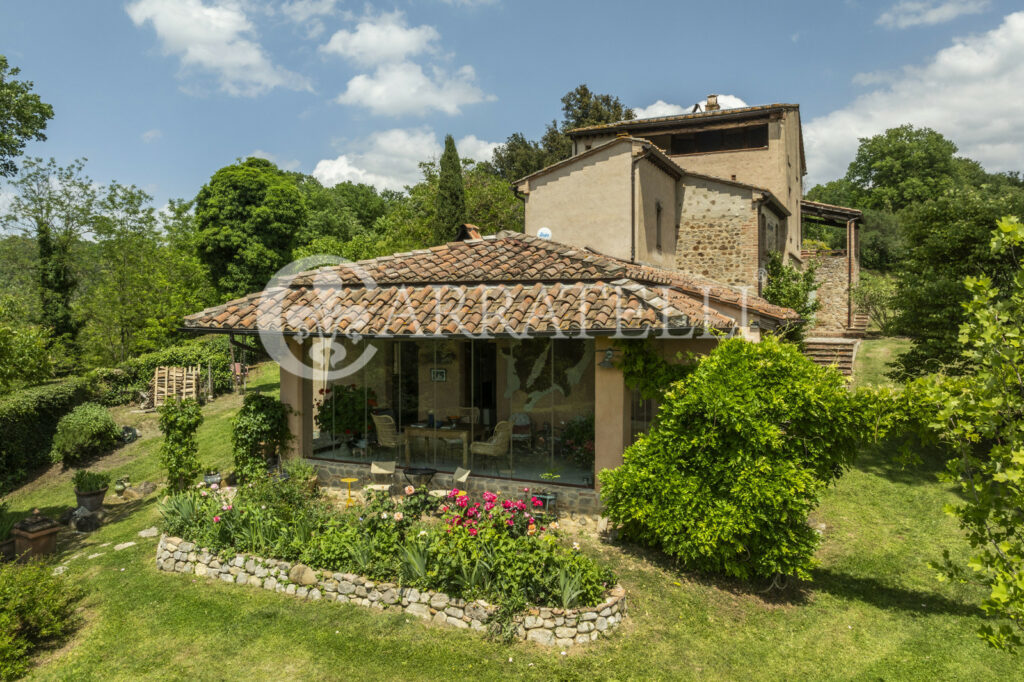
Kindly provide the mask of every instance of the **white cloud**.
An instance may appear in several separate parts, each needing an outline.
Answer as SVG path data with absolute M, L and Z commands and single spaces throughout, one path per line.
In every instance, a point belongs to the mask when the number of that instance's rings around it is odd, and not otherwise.
M 353 31 L 340 30 L 333 34 L 327 43 L 318 49 L 323 53 L 339 55 L 362 65 L 373 66 L 384 63 L 401 62 L 412 56 L 434 50 L 433 44 L 441 38 L 435 27 L 425 25 L 409 28 L 401 11 L 395 11 L 360 21 Z
M 148 22 L 152 24 L 161 42 L 164 54 L 179 55 L 183 72 L 195 70 L 215 74 L 222 91 L 235 96 L 257 96 L 278 86 L 294 90 L 310 90 L 311 86 L 306 78 L 273 64 L 259 43 L 254 40 L 255 29 L 240 5 L 228 0 L 216 0 L 208 5 L 201 0 L 138 0 L 126 6 L 126 11 L 137 28 Z
M 140 136 L 143 142 L 148 143 L 155 141 L 162 137 L 162 131 L 158 129 L 152 129 L 144 132 Z
M 941 50 L 923 66 L 906 66 L 887 85 L 860 96 L 846 107 L 808 122 L 804 131 L 810 175 L 807 186 L 840 177 L 855 154 L 859 138 L 878 134 L 889 128 L 907 123 L 930 127 L 952 139 L 958 145 L 961 154 L 979 161 L 990 171 L 1019 169 L 1024 152 L 1024 42 L 1024 11 L 1005 16 L 1002 25 L 986 33 L 954 40 L 952 45 Z
M 635 116 L 639 119 L 678 115 L 691 113 L 694 105 L 686 106 L 671 104 L 659 99 L 654 103 L 646 107 L 633 108 Z M 719 106 L 723 109 L 740 108 L 748 106 L 746 102 L 734 95 L 718 95 Z M 702 111 L 706 106 L 706 98 L 697 103 Z
M 280 7 L 283 14 L 296 23 L 303 23 L 315 17 L 329 15 L 333 14 L 338 0 L 293 0 L 285 3 Z
M 902 29 L 922 25 L 933 25 L 950 21 L 962 15 L 981 13 L 990 6 L 990 0 L 902 0 L 878 17 L 875 23 L 889 29 Z
M 283 170 L 294 171 L 298 169 L 300 165 L 300 161 L 295 159 L 285 160 L 273 154 L 260 149 L 256 149 L 247 156 L 265 159 L 273 163 Z
M 420 162 L 438 158 L 443 150 L 442 142 L 434 131 L 426 127 L 409 129 L 399 128 L 375 132 L 346 152 L 333 159 L 325 159 L 318 162 L 312 174 L 327 187 L 345 181 L 370 184 L 380 189 L 400 190 L 421 180 Z M 472 134 L 455 141 L 461 157 L 481 161 L 490 159 L 490 153 L 498 143 L 484 142 Z M 487 158 L 478 158 L 485 153 Z
M 470 65 L 463 66 L 452 74 L 435 67 L 429 76 L 419 64 L 408 62 L 400 62 L 395 64 L 382 64 L 371 74 L 359 74 L 348 82 L 346 90 L 337 97 L 338 103 L 367 107 L 373 114 L 397 116 L 412 114 L 423 115 L 435 110 L 452 115 L 461 113 L 461 106 L 494 100 L 495 96 L 486 94 L 475 84 L 475 71 Z

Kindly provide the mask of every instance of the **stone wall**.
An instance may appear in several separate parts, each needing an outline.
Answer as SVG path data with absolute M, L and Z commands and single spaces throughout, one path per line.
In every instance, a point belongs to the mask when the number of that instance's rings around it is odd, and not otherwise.
M 571 486 L 553 485 L 549 483 L 520 481 L 471 475 L 464 487 L 471 493 L 494 492 L 507 498 L 518 499 L 522 497 L 524 488 L 528 488 L 532 491 L 549 490 L 557 493 L 555 511 L 559 513 L 578 513 L 597 516 L 601 510 L 599 494 L 594 489 Z M 359 491 L 362 486 L 370 483 L 369 464 L 342 462 L 320 459 L 310 459 L 306 462 L 317 468 L 319 485 L 346 490 L 346 484 L 339 480 L 347 477 L 358 478 L 360 482 L 351 484 L 353 493 Z M 429 487 L 433 489 L 447 489 L 451 483 L 451 474 L 441 472 L 434 476 Z M 399 468 L 394 478 L 393 492 L 396 492 L 407 484 Z
M 823 332 L 833 333 L 846 331 L 848 324 L 849 275 L 845 251 L 806 253 L 805 262 L 809 259 L 817 263 L 817 280 L 820 284 L 816 294 L 822 305 L 817 313 L 814 327 L 809 330 L 810 335 Z
M 158 570 L 181 573 L 285 594 L 313 601 L 324 600 L 410 614 L 439 625 L 485 632 L 497 608 L 481 600 L 468 601 L 437 592 L 423 591 L 386 582 L 375 582 L 354 574 L 318 572 L 304 565 L 238 554 L 231 558 L 221 557 L 180 538 L 162 535 L 158 544 L 156 562 Z M 513 619 L 518 639 L 562 648 L 591 642 L 609 634 L 618 626 L 627 611 L 624 589 L 618 585 L 610 590 L 604 602 L 596 606 L 567 609 L 534 607 Z
M 751 189 L 688 175 L 684 180 L 682 210 L 675 255 L 676 265 L 681 271 L 732 285 L 752 287 L 752 293 L 757 293 L 758 277 L 758 214 L 753 204 Z

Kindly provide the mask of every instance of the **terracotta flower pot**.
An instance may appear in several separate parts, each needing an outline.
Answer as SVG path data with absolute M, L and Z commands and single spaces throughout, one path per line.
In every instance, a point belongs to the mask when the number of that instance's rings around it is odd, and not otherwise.
M 96 491 L 84 492 L 75 489 L 76 500 L 79 507 L 84 507 L 90 511 L 97 511 L 101 509 L 108 487 L 104 486 L 101 490 Z

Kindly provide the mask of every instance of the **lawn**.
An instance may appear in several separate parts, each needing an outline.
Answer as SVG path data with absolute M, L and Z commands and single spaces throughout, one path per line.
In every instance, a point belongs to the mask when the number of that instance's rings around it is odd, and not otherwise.
M 415 618 L 336 604 L 300 602 L 286 596 L 224 584 L 199 584 L 193 576 L 157 573 L 154 563 L 155 539 L 138 538 L 137 532 L 158 522 L 153 496 L 134 506 L 124 505 L 113 521 L 88 537 L 65 544 L 57 561 L 67 566 L 66 576 L 85 587 L 83 628 L 62 649 L 42 655 L 32 675 L 44 679 L 227 679 L 430 679 L 477 676 L 540 679 L 716 678 L 741 679 L 813 678 L 1020 679 L 1020 661 L 987 648 L 973 633 L 982 621 L 972 591 L 937 582 L 927 563 L 947 548 L 962 557 L 967 547 L 942 507 L 956 498 L 937 478 L 938 462 L 907 473 L 888 463 L 884 449 L 866 452 L 825 499 L 813 519 L 825 536 L 812 583 L 790 586 L 781 594 L 682 573 L 649 553 L 584 537 L 584 549 L 612 565 L 627 591 L 631 615 L 611 639 L 564 654 L 532 645 L 494 644 L 473 633 L 425 625 Z M 159 479 L 159 439 L 153 416 L 118 410 L 118 419 L 140 425 L 143 438 L 95 465 L 137 481 Z M 241 400 L 229 395 L 208 404 L 199 437 L 203 462 L 229 462 L 229 420 Z M 56 513 L 72 502 L 68 474 L 52 470 L 9 496 L 15 510 L 26 511 L 37 505 Z M 269 370 L 255 380 L 261 390 L 275 390 L 276 376 Z M 114 552 L 114 544 L 130 540 L 139 544 Z
M 855 361 L 854 385 L 858 386 L 879 385 L 890 385 L 894 382 L 884 375 L 891 370 L 890 365 L 898 355 L 910 349 L 911 343 L 909 339 L 897 337 L 884 337 L 875 339 L 866 339 L 860 342 Z

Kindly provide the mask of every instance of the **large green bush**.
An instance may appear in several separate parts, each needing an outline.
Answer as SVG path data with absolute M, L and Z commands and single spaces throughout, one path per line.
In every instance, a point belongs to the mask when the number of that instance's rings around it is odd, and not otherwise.
M 200 366 L 205 387 L 208 367 L 213 377 L 213 389 L 215 394 L 230 391 L 233 386 L 233 376 L 230 364 L 230 349 L 228 337 L 223 336 L 212 336 L 186 342 L 132 358 L 114 368 L 94 369 L 88 376 L 94 385 L 102 403 L 109 406 L 124 404 L 137 401 L 141 392 L 148 392 L 156 368 L 160 366 Z
M 666 391 L 655 427 L 625 451 L 622 466 L 601 472 L 601 495 L 607 517 L 621 526 L 623 538 L 657 548 L 692 569 L 746 579 L 781 575 L 807 578 L 818 536 L 806 521 L 825 488 L 851 463 L 861 439 L 873 431 L 871 403 L 867 395 L 848 393 L 844 378 L 833 369 L 820 367 L 803 356 L 796 346 L 768 337 L 757 344 L 738 339 L 726 340 L 700 361 L 695 370 Z
M 51 457 L 54 462 L 62 462 L 67 466 L 109 452 L 120 442 L 121 431 L 106 408 L 101 405 L 89 402 L 75 407 L 71 412 L 60 419 L 54 436 Z
M 32 655 L 43 646 L 58 642 L 67 637 L 75 628 L 78 620 L 74 613 L 79 594 L 63 577 L 53 575 L 51 566 L 45 563 L 35 561 L 24 564 L 0 564 L 0 679 L 15 679 L 25 674 L 31 662 Z
M 272 396 L 255 393 L 248 393 L 245 398 L 242 407 L 232 421 L 232 436 L 233 456 L 237 474 L 244 480 L 260 478 L 266 474 L 269 459 L 280 453 L 292 438 L 288 423 L 289 407 Z
M 193 399 L 178 400 L 169 398 L 159 409 L 159 427 L 164 436 L 164 441 L 161 447 L 161 462 L 167 472 L 168 487 L 172 490 L 183 490 L 193 483 L 200 473 L 200 464 L 198 458 L 198 442 L 195 434 L 204 419 L 199 404 Z
M 82 378 L 71 378 L 63 381 L 16 391 L 0 397 L 0 491 L 23 481 L 28 472 L 49 464 L 52 441 L 60 419 L 78 405 L 88 400 L 91 392 L 89 382 Z

